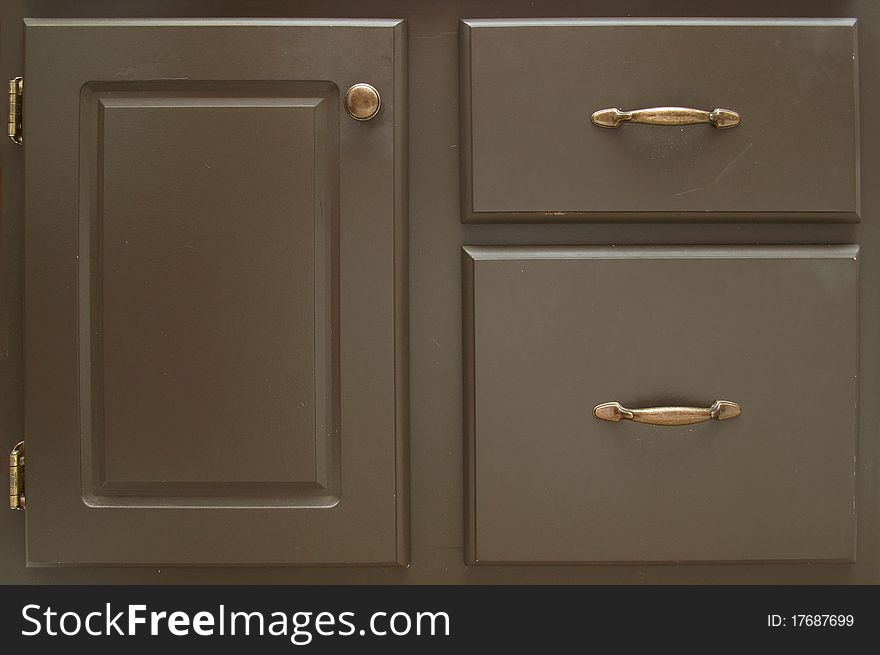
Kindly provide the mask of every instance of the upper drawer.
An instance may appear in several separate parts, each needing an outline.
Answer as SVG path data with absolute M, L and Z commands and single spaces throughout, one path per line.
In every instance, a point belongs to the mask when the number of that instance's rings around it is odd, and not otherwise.
M 707 219 L 857 221 L 859 216 L 856 19 L 717 20 L 638 20 L 468 20 L 462 24 L 463 221 L 470 222 L 516 221 L 531 222 L 636 219 L 655 220 Z M 729 109 L 741 116 L 740 124 L 723 130 L 708 124 L 678 126 L 625 123 L 613 130 L 592 124 L 593 112 L 613 108 L 629 111 L 657 107 L 686 107 L 700 110 Z

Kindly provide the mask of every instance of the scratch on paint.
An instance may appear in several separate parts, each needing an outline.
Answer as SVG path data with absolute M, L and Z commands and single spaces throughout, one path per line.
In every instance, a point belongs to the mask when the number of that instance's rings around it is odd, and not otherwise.
M 747 146 L 724 167 L 715 179 L 714 184 L 718 184 L 718 183 L 729 171 L 735 164 L 741 160 L 754 144 L 751 141 Z

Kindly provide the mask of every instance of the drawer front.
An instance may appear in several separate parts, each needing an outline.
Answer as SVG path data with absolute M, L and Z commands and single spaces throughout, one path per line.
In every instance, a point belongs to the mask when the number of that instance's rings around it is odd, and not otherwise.
M 854 246 L 817 247 L 465 248 L 464 258 L 468 513 L 467 553 L 474 563 L 567 563 L 621 561 L 853 561 L 855 554 L 855 462 L 858 353 L 858 249 Z M 593 415 L 595 406 L 615 401 L 630 409 L 684 406 L 708 408 L 717 400 L 733 401 L 742 409 L 739 416 L 684 425 L 653 425 L 630 420 L 601 420 Z M 660 421 L 671 416 L 641 416 L 637 411 L 631 418 Z M 709 417 L 704 409 L 687 416 L 692 420 Z
M 462 24 L 463 221 L 470 222 L 514 221 L 543 222 L 632 219 L 858 221 L 859 214 L 856 23 L 854 19 L 688 20 L 468 20 Z M 703 110 L 728 109 L 738 113 L 741 123 L 723 130 L 708 124 L 673 126 L 625 122 L 614 130 L 591 123 L 592 112 L 615 108 L 625 111 L 674 106 Z

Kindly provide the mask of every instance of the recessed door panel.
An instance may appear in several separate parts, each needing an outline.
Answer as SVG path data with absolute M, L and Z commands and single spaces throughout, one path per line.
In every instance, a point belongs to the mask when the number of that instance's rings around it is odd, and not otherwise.
M 81 347 L 81 380 L 85 499 L 98 505 L 150 500 L 158 504 L 262 502 L 334 503 L 338 498 L 338 399 L 334 392 L 338 353 L 331 336 L 339 333 L 337 301 L 338 206 L 338 93 L 335 85 L 307 83 L 174 83 L 90 85 L 84 88 L 81 107 L 81 200 L 80 285 Z
M 398 21 L 92 21 L 30 20 L 26 25 L 29 90 L 27 157 L 27 438 L 29 459 L 28 558 L 31 564 L 393 564 L 407 560 L 402 396 L 405 389 L 402 348 L 404 317 L 402 255 L 405 103 L 402 23 Z M 356 82 L 368 82 L 382 94 L 381 112 L 369 121 L 354 121 L 343 108 L 343 92 Z

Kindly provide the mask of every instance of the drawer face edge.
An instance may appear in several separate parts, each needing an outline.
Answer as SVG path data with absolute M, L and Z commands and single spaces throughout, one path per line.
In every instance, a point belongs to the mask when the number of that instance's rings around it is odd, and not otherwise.
M 462 222 L 520 222 L 543 223 L 634 220 L 805 222 L 857 222 L 860 218 L 856 20 L 848 18 L 817 19 L 664 19 L 468 20 L 461 22 Z M 705 124 L 678 126 L 623 123 L 614 130 L 591 124 L 591 113 L 615 107 L 624 111 L 671 106 L 706 110 L 728 108 L 740 114 L 741 124 L 722 130 Z
M 463 257 L 466 462 L 466 552 L 472 564 L 563 564 L 613 562 L 669 562 L 854 561 L 856 521 L 856 411 L 858 395 L 858 246 L 739 247 L 465 247 Z M 614 400 L 629 408 L 668 406 L 710 407 L 716 399 L 738 402 L 743 412 L 732 419 L 674 426 L 598 420 L 593 407 Z

